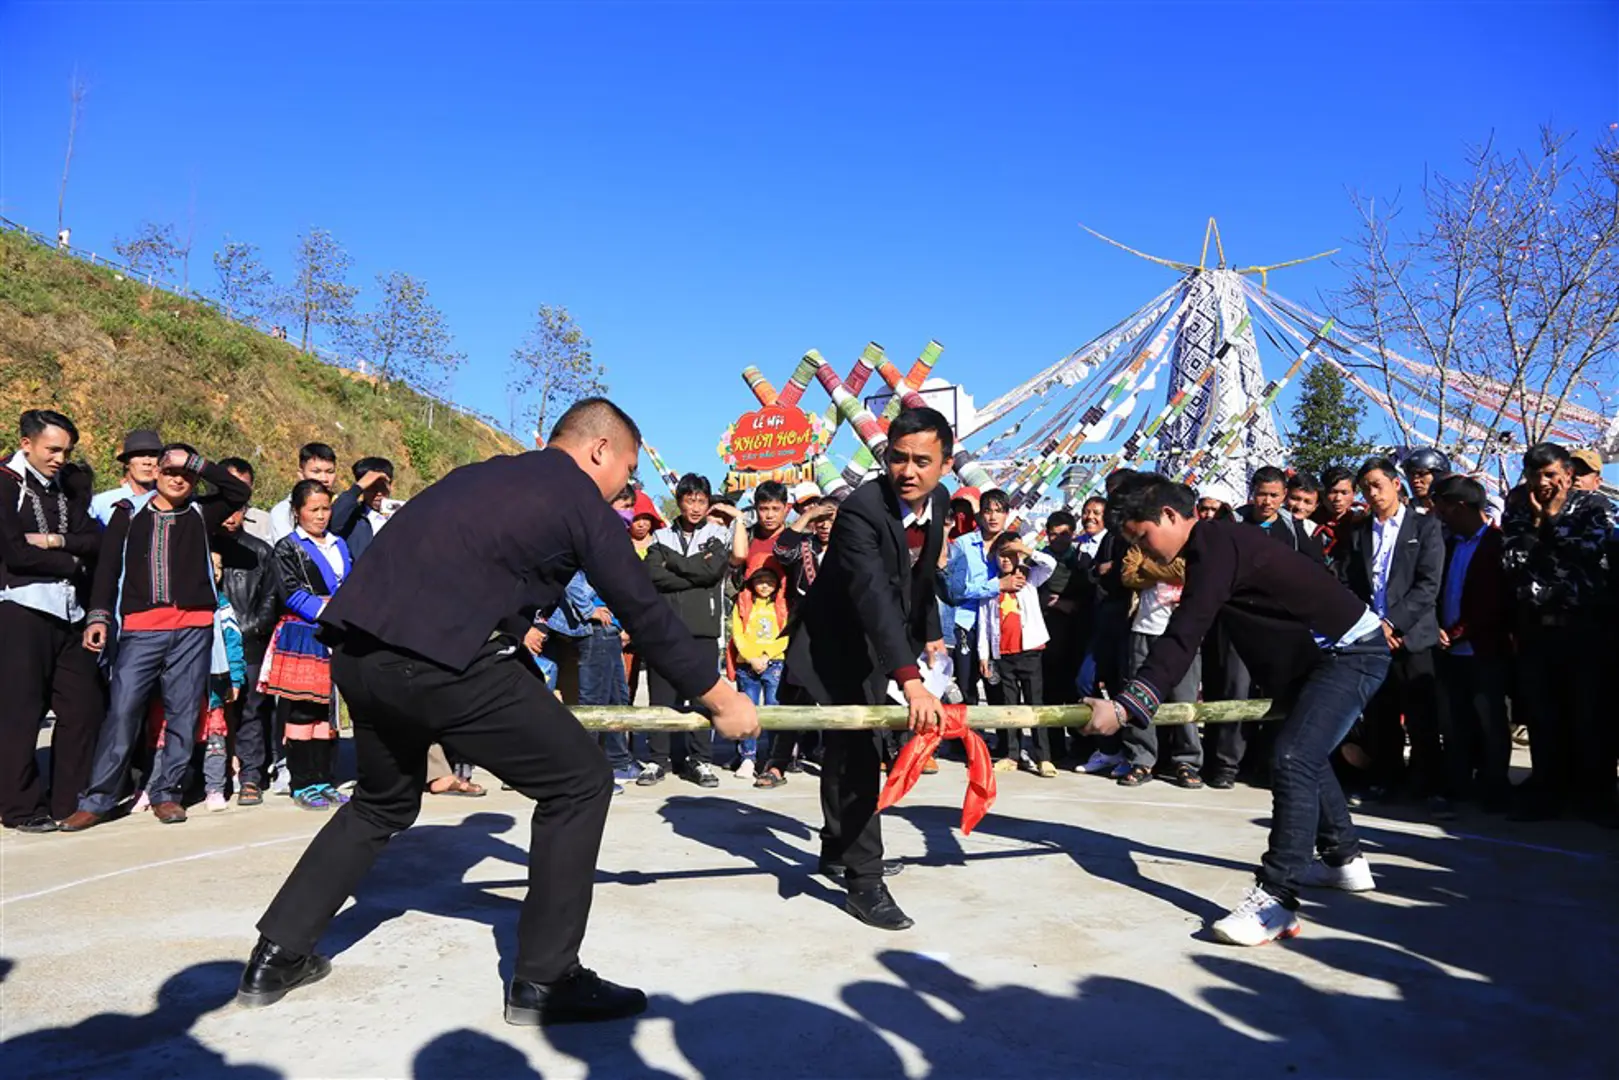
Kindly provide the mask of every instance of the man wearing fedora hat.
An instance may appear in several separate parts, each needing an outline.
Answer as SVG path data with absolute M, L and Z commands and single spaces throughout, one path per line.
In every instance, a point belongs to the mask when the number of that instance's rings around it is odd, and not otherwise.
M 118 487 L 99 493 L 91 502 L 90 513 L 104 528 L 108 523 L 116 506 L 120 501 L 129 500 L 133 511 L 139 509 L 151 496 L 156 486 L 159 460 L 163 452 L 164 444 L 158 432 L 150 429 L 138 429 L 126 433 L 118 459 L 123 466 L 122 483 Z

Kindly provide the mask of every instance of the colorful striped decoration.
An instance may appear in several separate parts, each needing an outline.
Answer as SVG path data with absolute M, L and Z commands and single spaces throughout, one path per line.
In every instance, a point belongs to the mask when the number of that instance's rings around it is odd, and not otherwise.
M 759 368 L 751 365 L 743 369 L 742 375 L 749 388 L 754 394 L 762 406 L 767 407 L 778 403 L 778 393 L 771 383 L 765 378 Z
M 824 363 L 815 351 L 811 350 L 799 362 L 793 371 L 787 383 L 778 395 L 777 403 L 786 406 L 797 406 L 810 381 L 814 377 L 818 363 Z

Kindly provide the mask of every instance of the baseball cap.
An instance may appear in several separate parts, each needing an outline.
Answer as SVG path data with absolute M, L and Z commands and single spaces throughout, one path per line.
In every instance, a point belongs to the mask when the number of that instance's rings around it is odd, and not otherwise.
M 1575 466 L 1574 472 L 1578 473 L 1582 471 L 1580 466 L 1584 466 L 1585 470 L 1599 474 L 1602 472 L 1603 464 L 1600 454 L 1593 448 L 1582 448 L 1570 452 Z
M 795 507 L 807 502 L 818 499 L 822 496 L 821 489 L 814 482 L 799 482 L 791 488 L 789 494 L 789 503 Z

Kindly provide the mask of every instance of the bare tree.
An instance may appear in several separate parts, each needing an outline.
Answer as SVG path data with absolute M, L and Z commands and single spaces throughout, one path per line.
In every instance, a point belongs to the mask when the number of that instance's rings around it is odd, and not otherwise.
M 357 358 L 365 362 L 366 370 L 375 376 L 378 389 L 391 382 L 401 381 L 439 392 L 466 357 L 453 349 L 453 339 L 442 312 L 432 304 L 425 284 L 410 275 L 396 271 L 376 279 L 381 293 L 375 309 L 355 319 L 346 338 Z
M 70 123 L 63 172 L 59 188 L 58 211 L 58 235 L 64 227 L 65 192 L 67 187 L 77 127 L 82 113 L 84 100 L 87 95 L 87 87 L 75 69 L 70 81 Z
M 196 206 L 196 186 L 193 178 L 188 204 L 187 231 L 183 245 L 179 247 L 177 252 L 182 270 L 182 291 L 189 294 L 189 260 L 194 245 Z
M 323 326 L 341 335 L 353 316 L 353 304 L 359 289 L 346 283 L 346 276 L 351 264 L 350 258 L 326 229 L 313 228 L 300 238 L 294 253 L 295 264 L 294 281 L 280 296 L 277 307 L 299 323 L 301 329 L 300 349 L 309 351 L 312 331 Z
M 1338 297 L 1342 327 L 1365 351 L 1359 354 L 1394 410 L 1389 423 L 1402 443 L 1414 443 L 1418 416 L 1464 457 L 1477 457 L 1506 442 L 1532 443 L 1571 423 L 1592 428 L 1603 410 L 1595 392 L 1613 378 L 1619 323 L 1619 152 L 1611 135 L 1597 144 L 1591 164 L 1580 166 L 1567 153 L 1568 138 L 1544 129 L 1536 152 L 1508 156 L 1489 142 L 1468 152 L 1469 175 L 1461 179 L 1430 174 L 1422 186 L 1422 225 L 1413 232 L 1396 232 L 1399 206 L 1356 197 L 1361 227 L 1349 282 Z
M 218 279 L 215 295 L 222 305 L 228 318 L 240 315 L 255 316 L 266 308 L 273 300 L 273 284 L 270 272 L 261 263 L 256 245 L 232 241 L 227 235 L 222 248 L 213 254 L 212 260 Z
M 524 409 L 524 417 L 533 421 L 535 430 L 544 432 L 546 420 L 580 398 L 605 392 L 604 369 L 593 362 L 591 343 L 566 309 L 542 304 L 538 310 L 536 324 L 521 346 L 513 351 L 509 389 L 516 394 L 533 402 Z
M 113 247 L 125 264 L 139 275 L 148 278 L 155 287 L 156 281 L 170 274 L 179 252 L 172 225 L 144 222 L 134 237 L 126 239 L 114 238 Z

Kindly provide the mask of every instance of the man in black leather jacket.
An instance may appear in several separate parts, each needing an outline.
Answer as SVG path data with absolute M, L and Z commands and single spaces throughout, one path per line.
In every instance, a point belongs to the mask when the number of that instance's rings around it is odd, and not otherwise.
M 242 529 L 244 511 L 238 511 L 225 521 L 215 541 L 215 551 L 222 559 L 222 588 L 236 615 L 242 638 L 248 680 L 241 695 L 227 707 L 240 768 L 238 804 L 246 807 L 261 804 L 266 767 L 272 756 L 269 751 L 272 700 L 256 690 L 263 658 L 278 617 L 277 588 L 271 546 Z

